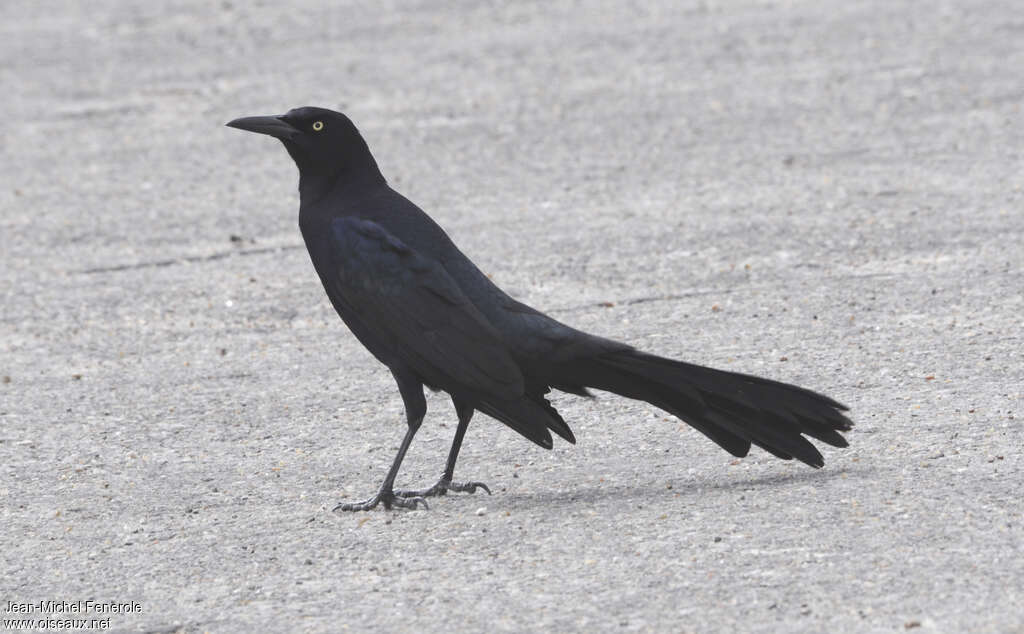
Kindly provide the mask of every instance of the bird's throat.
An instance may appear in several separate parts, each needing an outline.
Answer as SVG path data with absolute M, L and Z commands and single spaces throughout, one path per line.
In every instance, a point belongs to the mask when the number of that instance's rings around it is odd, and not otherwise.
M 343 168 L 333 172 L 312 171 L 300 169 L 299 185 L 300 205 L 304 208 L 314 206 L 328 196 L 342 200 L 359 197 L 387 184 L 382 174 L 373 165 L 373 169 L 350 169 Z

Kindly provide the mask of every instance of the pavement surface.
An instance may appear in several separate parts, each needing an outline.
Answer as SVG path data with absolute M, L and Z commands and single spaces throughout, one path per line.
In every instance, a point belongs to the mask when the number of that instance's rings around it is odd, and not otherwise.
M 38 602 L 137 602 L 135 612 L 89 612 L 116 632 L 492 632 L 1003 632 L 1024 631 L 1024 518 L 1022 512 L 1024 245 L 1024 22 L 1017 2 L 850 2 L 452 3 L 279 3 L 27 2 L 0 3 L 0 79 L 4 88 L 0 141 L 0 611 L 4 619 L 79 616 Z M 737 461 L 688 427 L 649 406 L 604 394 L 593 402 L 561 394 L 555 401 L 580 440 L 544 452 L 482 414 L 471 425 L 455 476 L 489 482 L 494 492 L 433 500 L 429 510 L 333 515 L 334 505 L 375 491 L 404 432 L 401 402 L 389 373 L 359 346 L 330 308 L 297 234 L 296 170 L 279 143 L 222 126 L 236 116 L 277 113 L 301 104 L 341 108 L 360 126 L 391 183 L 433 215 L 476 262 L 513 295 L 573 325 L 673 357 L 806 385 L 849 404 L 856 424 L 847 450 L 828 449 L 820 472 L 755 451 Z M 426 486 L 439 475 L 456 422 L 451 404 L 439 393 L 399 477 L 399 486 Z

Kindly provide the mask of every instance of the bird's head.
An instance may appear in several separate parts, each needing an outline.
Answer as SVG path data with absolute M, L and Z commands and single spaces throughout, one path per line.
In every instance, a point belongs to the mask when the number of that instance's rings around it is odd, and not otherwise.
M 315 107 L 302 107 L 293 109 L 282 115 L 242 117 L 228 122 L 227 126 L 271 136 L 280 139 L 300 170 L 300 191 L 305 199 L 308 190 L 311 196 L 319 190 L 329 189 L 340 179 L 356 181 L 367 179 L 384 181 L 375 161 L 360 133 L 350 119 L 342 113 Z

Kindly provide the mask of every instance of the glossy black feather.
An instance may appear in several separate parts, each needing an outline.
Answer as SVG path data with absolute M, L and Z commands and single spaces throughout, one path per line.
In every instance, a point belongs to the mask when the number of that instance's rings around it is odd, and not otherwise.
M 334 265 L 333 292 L 379 338 L 392 341 L 394 354 L 424 375 L 431 384 L 450 389 L 457 387 L 506 399 L 521 397 L 524 392 L 523 376 L 495 329 L 480 313 L 442 266 L 416 252 L 375 222 L 352 217 L 340 217 L 331 222 Z

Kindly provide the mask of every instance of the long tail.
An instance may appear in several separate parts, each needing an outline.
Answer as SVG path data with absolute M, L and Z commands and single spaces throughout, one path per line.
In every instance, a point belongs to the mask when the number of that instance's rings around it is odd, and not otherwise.
M 825 464 L 821 454 L 804 434 L 836 447 L 847 447 L 847 442 L 839 432 L 851 430 L 853 424 L 842 412 L 848 408 L 832 399 L 800 387 L 754 376 L 718 370 L 668 359 L 630 349 L 572 361 L 560 367 L 558 374 L 566 379 L 563 383 L 554 387 L 579 394 L 581 386 L 613 392 L 631 398 L 646 401 L 680 418 L 735 456 L 745 456 L 754 444 L 783 459 L 795 458 L 813 467 L 821 467 Z

